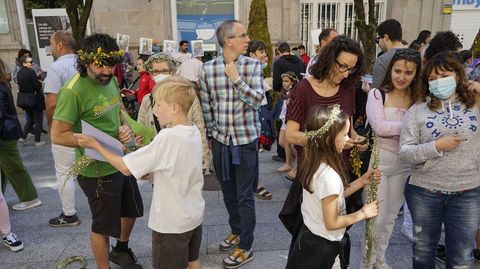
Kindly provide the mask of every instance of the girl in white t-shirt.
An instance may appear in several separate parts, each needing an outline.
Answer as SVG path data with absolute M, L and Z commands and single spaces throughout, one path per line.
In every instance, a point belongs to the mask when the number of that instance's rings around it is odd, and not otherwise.
M 294 246 L 288 258 L 287 269 L 299 268 L 304 269 L 314 269 L 331 268 L 342 249 L 342 239 L 345 233 L 345 227 L 368 218 L 375 217 L 378 213 L 378 201 L 367 204 L 359 211 L 346 215 L 345 204 L 345 198 L 369 183 L 372 176 L 378 181 L 380 177 L 379 171 L 374 173 L 370 170 L 352 183 L 347 184 L 346 177 L 342 167 L 341 153 L 346 143 L 349 139 L 350 122 L 347 115 L 341 111 L 339 104 L 327 107 L 321 106 L 313 108 L 307 117 L 305 134 L 306 138 L 305 158 L 300 171 L 300 181 L 303 188 L 303 201 L 301 207 L 304 223 L 300 231 Z

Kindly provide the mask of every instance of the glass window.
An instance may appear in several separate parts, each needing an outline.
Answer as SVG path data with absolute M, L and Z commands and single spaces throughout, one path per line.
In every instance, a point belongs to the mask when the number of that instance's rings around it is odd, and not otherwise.
M 8 33 L 9 31 L 9 26 L 7 14 L 6 9 L 6 5 L 5 1 L 0 1 L 0 33 Z

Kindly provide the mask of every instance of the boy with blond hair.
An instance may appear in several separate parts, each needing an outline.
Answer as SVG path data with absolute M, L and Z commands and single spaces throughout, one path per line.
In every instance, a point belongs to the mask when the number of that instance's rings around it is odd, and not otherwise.
M 153 268 L 182 268 L 197 269 L 202 267 L 199 258 L 199 251 L 202 234 L 202 223 L 205 203 L 202 194 L 203 183 L 202 168 L 202 147 L 200 131 L 186 117 L 195 96 L 195 92 L 190 82 L 178 76 L 174 75 L 164 80 L 155 87 L 153 94 L 155 102 L 153 111 L 162 125 L 168 124 L 172 127 L 162 129 L 149 144 L 123 157 L 115 155 L 106 149 L 92 137 L 76 133 L 80 146 L 94 149 L 101 153 L 107 161 L 125 175 L 132 175 L 139 178 L 148 173 L 153 171 L 154 179 L 154 187 L 148 227 L 152 229 L 152 244 Z M 141 138 L 136 140 L 141 144 Z

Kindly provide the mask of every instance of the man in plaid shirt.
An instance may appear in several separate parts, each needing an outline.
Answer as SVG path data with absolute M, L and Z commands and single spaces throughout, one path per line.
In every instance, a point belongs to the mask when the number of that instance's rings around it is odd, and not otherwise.
M 223 265 L 227 268 L 236 268 L 252 260 L 253 256 L 252 247 L 254 230 L 256 222 L 254 196 L 258 171 L 258 138 L 260 134 L 260 125 L 258 113 L 264 94 L 262 68 L 259 61 L 243 56 L 247 51 L 249 39 L 244 26 L 239 21 L 229 20 L 221 24 L 216 31 L 218 41 L 223 50 L 223 55 L 204 64 L 200 77 L 200 92 L 202 108 L 208 134 L 211 138 L 212 144 L 213 161 L 222 190 L 226 207 L 229 214 L 229 222 L 231 229 L 231 233 L 218 247 L 223 251 L 233 250 L 229 256 L 223 260 Z

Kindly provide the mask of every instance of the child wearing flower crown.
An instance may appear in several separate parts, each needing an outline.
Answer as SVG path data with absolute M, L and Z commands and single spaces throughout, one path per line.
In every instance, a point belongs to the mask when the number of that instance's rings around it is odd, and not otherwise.
M 300 175 L 299 179 L 303 189 L 303 201 L 301 207 L 304 222 L 287 262 L 287 269 L 299 268 L 306 269 L 331 268 L 343 248 L 342 243 L 347 226 L 366 219 L 374 217 L 378 214 L 378 201 L 364 205 L 362 209 L 346 216 L 345 198 L 369 183 L 372 176 L 378 181 L 381 173 L 370 170 L 352 183 L 347 184 L 345 173 L 342 168 L 341 153 L 349 138 L 350 122 L 347 115 L 341 110 L 339 105 L 327 106 L 317 106 L 311 109 L 307 118 L 305 134 L 306 144 L 304 161 L 299 170 Z

